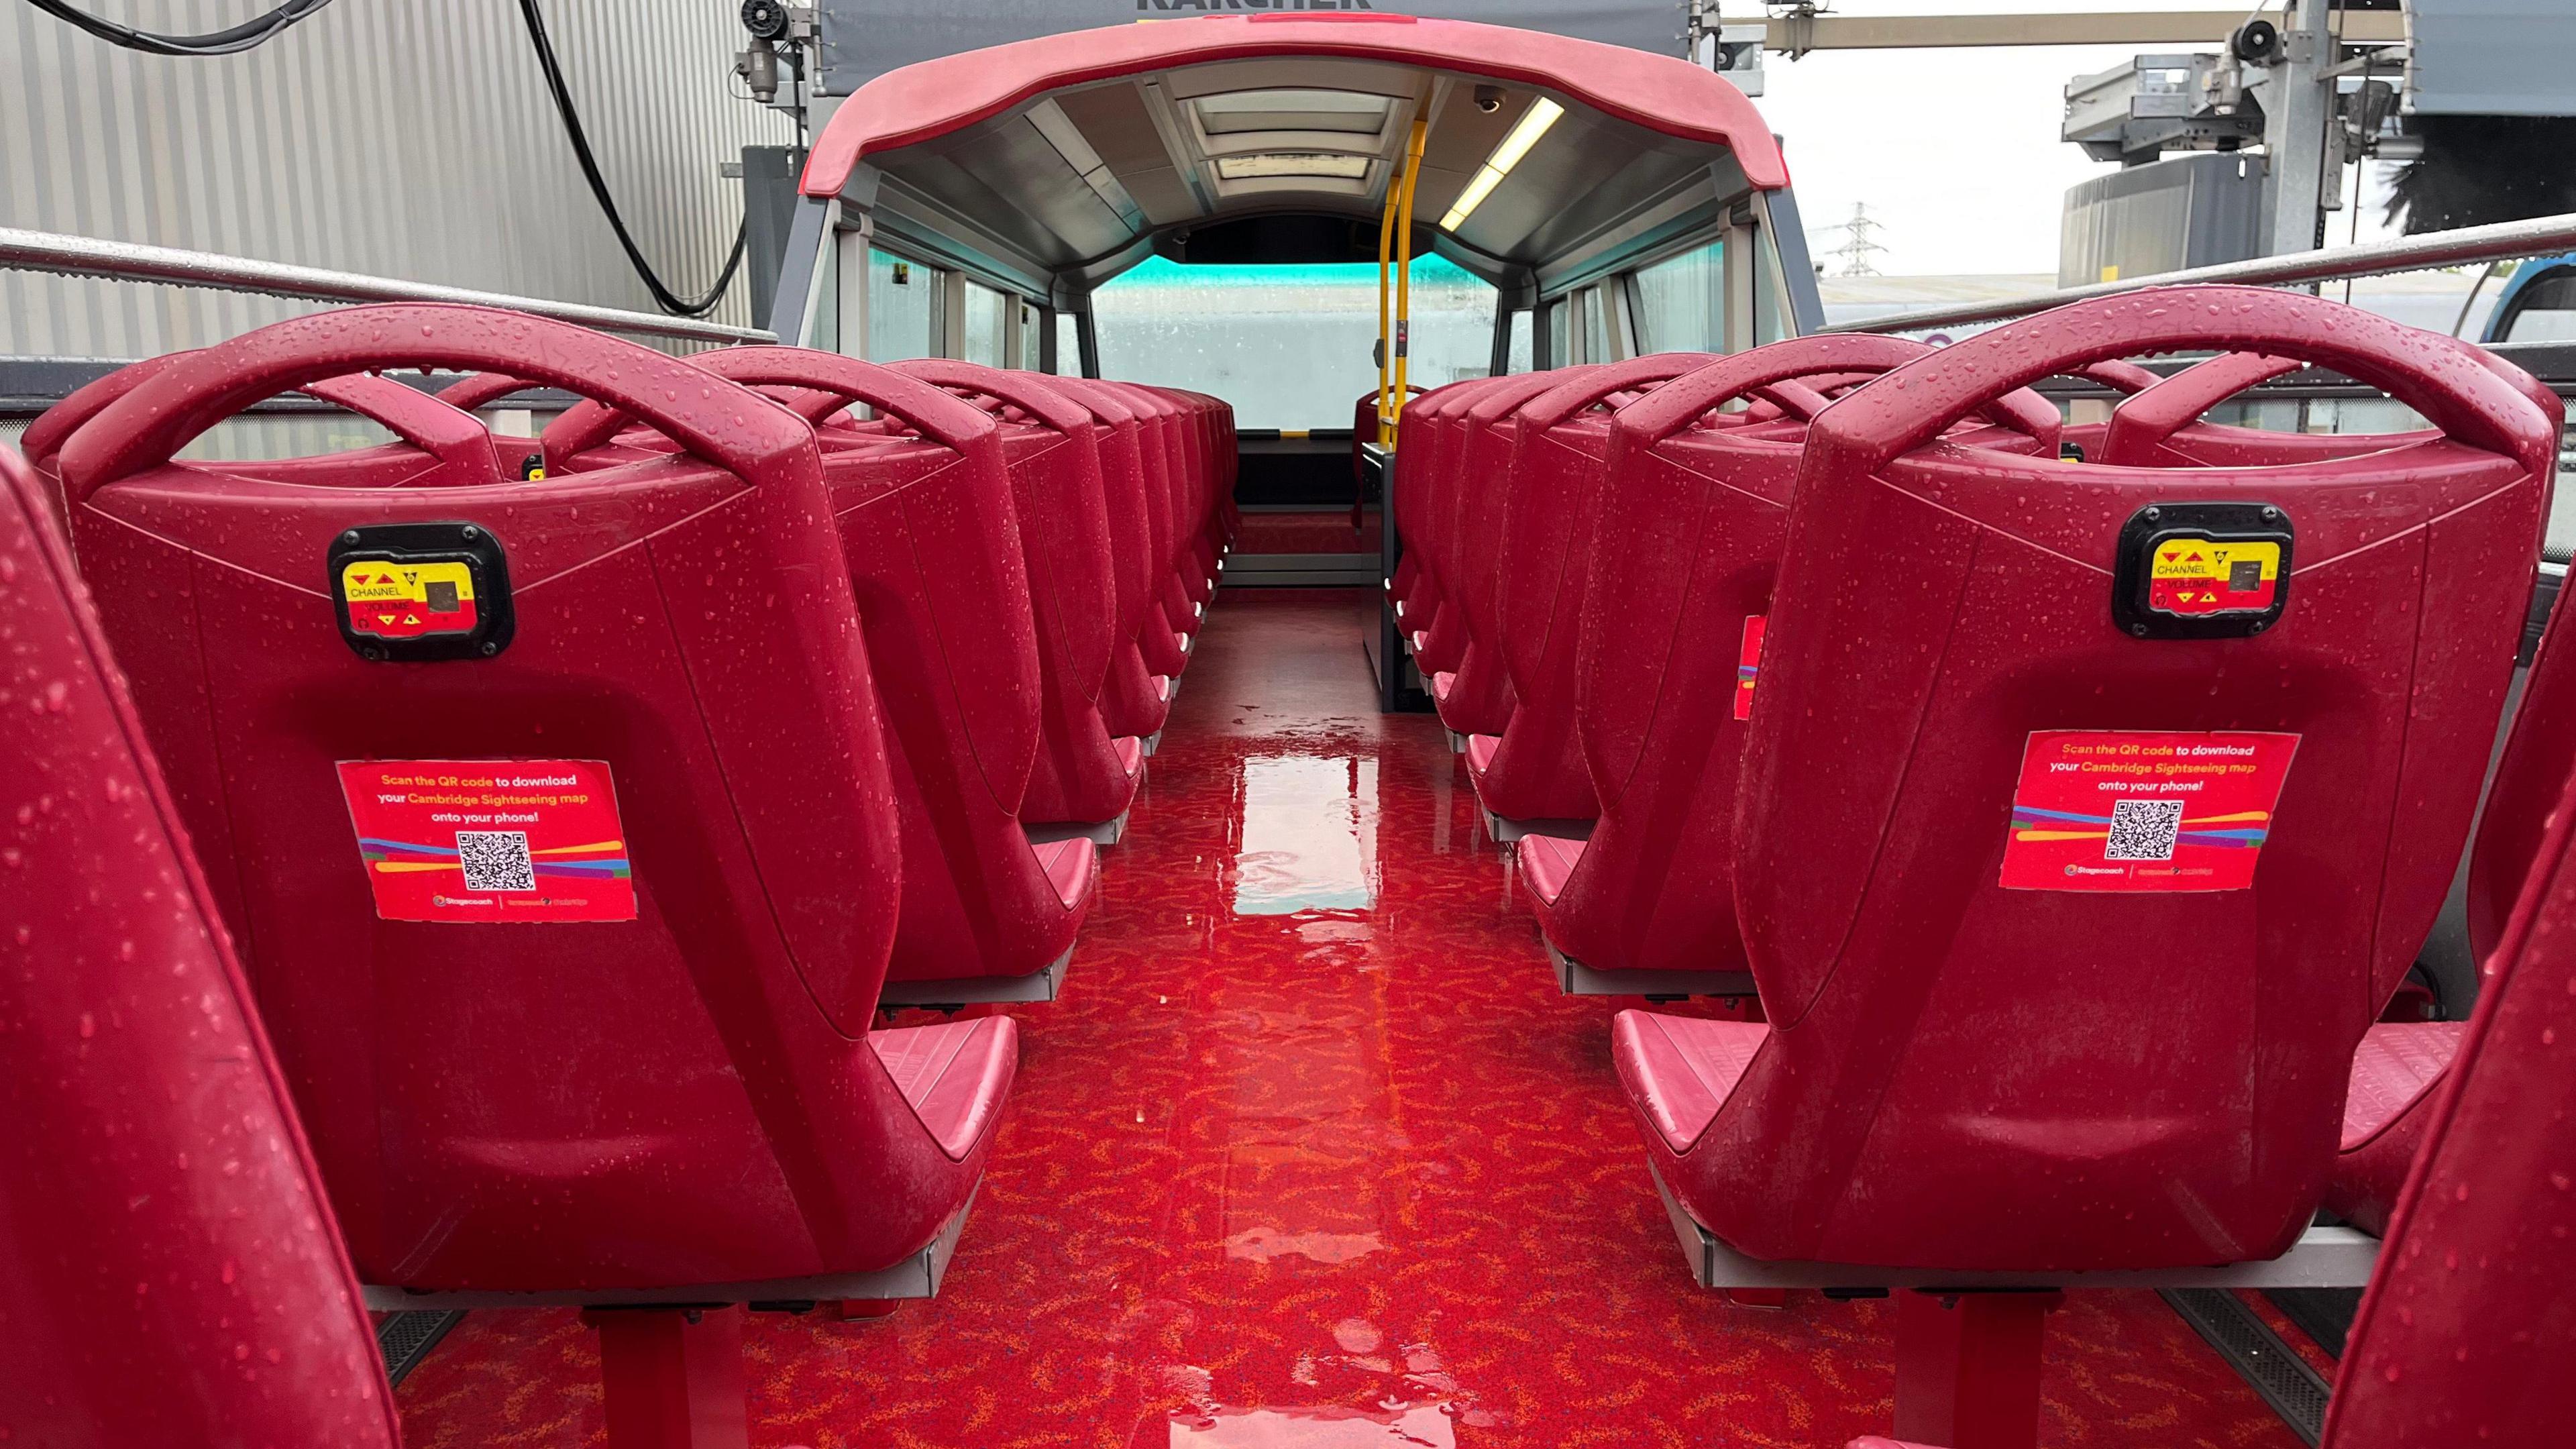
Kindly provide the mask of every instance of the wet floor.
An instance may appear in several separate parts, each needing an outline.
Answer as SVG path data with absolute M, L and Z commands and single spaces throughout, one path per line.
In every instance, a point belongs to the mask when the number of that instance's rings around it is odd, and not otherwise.
M 749 1331 L 755 1445 L 1290 1449 L 1366 1446 L 1791 1445 L 1827 1449 L 1888 1425 L 1894 1374 L 1884 1305 L 1793 1294 L 1786 1309 L 1732 1308 L 1690 1283 L 1609 1063 L 1609 1019 L 1625 1002 L 1560 997 L 1507 861 L 1481 833 L 1470 789 L 1431 717 L 1378 715 L 1360 640 L 1374 633 L 1374 597 L 1347 590 L 1226 590 L 1215 607 L 1124 842 L 1112 849 L 1061 1000 L 1018 1010 L 1025 1051 L 1012 1105 L 942 1296 L 868 1323 L 757 1315 Z M 2047 1445 L 2291 1449 L 2299 1441 L 2151 1294 L 2088 1293 L 2052 1319 Z M 409 1444 L 585 1447 L 604 1443 L 591 1336 L 568 1311 L 475 1314 L 400 1389 Z

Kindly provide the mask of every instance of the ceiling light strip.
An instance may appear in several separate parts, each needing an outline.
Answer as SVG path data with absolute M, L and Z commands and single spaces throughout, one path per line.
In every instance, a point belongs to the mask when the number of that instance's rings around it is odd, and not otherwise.
M 1478 208 L 1501 180 L 1517 165 L 1563 114 L 1563 107 L 1549 98 L 1537 98 L 1476 173 L 1440 224 L 1442 230 L 1453 231 Z

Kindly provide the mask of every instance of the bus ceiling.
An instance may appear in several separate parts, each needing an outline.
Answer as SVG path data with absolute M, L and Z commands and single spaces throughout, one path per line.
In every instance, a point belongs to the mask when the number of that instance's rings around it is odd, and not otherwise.
M 783 337 L 803 337 L 814 311 L 826 237 L 851 231 L 1059 307 L 1156 253 L 1179 260 L 1358 260 L 1373 256 L 1390 183 L 1399 181 L 1412 122 L 1428 121 L 1416 203 L 1416 244 L 1503 288 L 1517 306 L 1738 225 L 1770 229 L 1797 311 L 1812 288 L 1780 148 L 1752 104 L 1727 81 L 1678 57 L 1507 27 L 1378 12 L 1280 12 L 1120 26 L 1042 37 L 907 65 L 872 79 L 832 110 L 807 161 L 775 319 Z

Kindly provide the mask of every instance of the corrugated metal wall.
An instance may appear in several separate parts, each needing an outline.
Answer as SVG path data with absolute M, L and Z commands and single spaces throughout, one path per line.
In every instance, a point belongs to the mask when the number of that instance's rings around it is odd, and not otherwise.
M 656 310 L 587 190 L 547 92 L 515 0 L 341 0 L 253 53 L 226 58 L 158 58 L 111 47 L 20 3 L 0 6 L 0 223 L 648 311 Z M 790 121 L 743 98 L 729 67 L 742 39 L 735 0 L 541 0 L 550 33 L 604 172 L 642 248 L 675 291 L 703 291 L 720 269 L 742 215 L 741 187 L 718 172 L 745 145 L 793 142 Z M 219 340 L 310 307 L 275 299 L 0 271 L 0 355 L 136 358 Z M 266 6 L 251 0 L 82 0 L 106 17 L 147 30 L 198 33 L 237 23 Z M 714 319 L 749 325 L 747 282 L 739 277 Z

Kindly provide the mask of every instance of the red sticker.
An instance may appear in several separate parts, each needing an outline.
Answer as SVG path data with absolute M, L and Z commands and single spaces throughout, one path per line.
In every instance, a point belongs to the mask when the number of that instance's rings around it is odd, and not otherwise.
M 1767 616 L 1756 615 L 1745 618 L 1741 640 L 1738 671 L 1733 699 L 1733 718 L 1740 721 L 1749 719 L 1758 672 Z
M 573 922 L 634 920 L 638 910 L 609 767 L 604 761 L 356 761 L 339 763 L 341 781 L 380 919 L 442 922 Z
M 2248 888 L 2298 741 L 2297 734 L 2245 732 L 2194 733 L 2039 731 L 2028 736 L 1999 883 L 2007 889 L 2090 891 L 2216 891 Z

